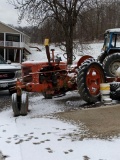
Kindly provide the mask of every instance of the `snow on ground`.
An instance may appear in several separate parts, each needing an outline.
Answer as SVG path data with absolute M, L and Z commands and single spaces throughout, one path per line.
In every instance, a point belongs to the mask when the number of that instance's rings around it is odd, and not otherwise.
M 112 159 L 119 160 L 120 158 L 119 149 L 120 139 L 112 140 L 114 141 L 97 140 L 93 139 L 89 140 L 85 139 L 82 141 L 72 141 L 68 135 L 76 130 L 77 130 L 77 127 L 73 125 L 53 119 L 45 118 L 32 118 L 30 114 L 28 116 L 16 118 L 12 116 L 12 110 L 8 110 L 1 113 L 0 114 L 0 150 L 1 148 L 3 154 L 8 156 L 7 159 L 12 160 L 41 160 L 39 159 L 46 160 L 80 160 L 85 159 L 82 157 L 86 156 L 93 160 L 101 159 L 105 160 L 114 160 Z
M 81 130 L 77 126 L 64 121 L 56 120 L 51 114 L 57 111 L 55 110 L 60 106 L 54 103 L 54 99 L 44 101 L 42 95 L 40 97 L 38 96 L 31 97 L 29 106 L 30 110 L 29 114 L 26 116 L 13 117 L 13 113 L 11 108 L 4 110 L 0 113 L 0 149 L 2 153 L 0 151 L 0 160 L 4 159 L 4 156 L 7 156 L 6 159 L 11 160 L 51 160 L 89 160 L 87 159 L 94 160 L 120 160 L 120 155 L 119 151 L 120 145 L 120 139 L 118 138 L 111 140 L 113 141 L 94 139 L 87 139 L 81 140 L 81 139 L 74 141 L 70 138 L 70 134 Z M 33 50 L 33 54 L 28 56 L 28 60 L 37 60 L 44 61 L 46 56 L 44 48 L 43 47 L 42 52 L 40 52 Z M 99 46 L 102 44 L 93 44 L 93 49 L 90 50 L 89 53 L 95 56 L 99 54 Z M 57 49 L 55 50 L 58 52 L 61 50 Z M 46 114 L 49 115 L 50 116 L 46 116 Z M 62 105 L 61 109 L 62 111 Z
M 74 55 L 76 56 L 76 60 L 74 61 L 76 61 L 82 56 L 88 54 L 86 55 L 90 55 L 96 58 L 97 58 L 100 53 L 103 46 L 103 43 L 94 43 L 92 44 L 86 44 L 83 46 L 84 50 L 81 50 L 81 47 L 79 47 L 75 50 L 74 51 Z M 46 60 L 47 61 L 46 53 L 45 51 L 45 47 L 40 45 L 35 45 L 41 49 L 41 51 L 37 51 L 37 49 L 35 49 L 31 48 L 32 53 L 35 53 L 31 55 L 28 55 L 27 59 L 29 60 L 44 61 Z M 57 47 L 53 45 L 50 45 L 50 49 L 54 49 L 55 51 L 55 56 L 57 55 L 61 57 L 62 61 L 66 61 L 67 60 L 63 57 L 63 53 L 65 53 L 64 51 Z

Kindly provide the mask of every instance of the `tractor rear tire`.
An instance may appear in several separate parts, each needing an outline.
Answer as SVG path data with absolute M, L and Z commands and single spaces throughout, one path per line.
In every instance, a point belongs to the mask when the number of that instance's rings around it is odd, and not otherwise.
M 113 91 L 116 91 L 119 87 L 120 89 L 120 82 L 111 82 L 110 85 L 110 89 L 111 93 Z
M 17 94 L 15 93 L 13 94 L 12 95 L 12 107 L 14 114 L 14 116 L 19 116 L 20 114 L 20 110 L 18 106 L 17 98 Z
M 27 115 L 28 111 L 28 95 L 25 93 L 24 92 L 21 96 L 21 107 L 20 114 L 23 116 Z
M 102 65 L 103 61 L 107 55 L 106 52 L 102 52 L 98 57 L 97 59 Z
M 100 100 L 100 83 L 104 83 L 106 81 L 105 78 L 105 74 L 103 69 L 100 63 L 98 63 L 95 59 L 91 58 L 89 59 L 87 59 L 80 67 L 77 79 L 77 83 L 78 91 L 80 95 L 83 100 L 89 103 L 94 103 Z
M 110 85 L 110 97 L 115 100 L 119 100 L 120 98 L 120 82 L 111 82 Z
M 120 53 L 114 53 L 110 55 L 105 58 L 103 62 L 103 67 L 106 73 L 106 76 L 111 77 L 115 77 L 115 73 L 116 71 L 120 66 Z

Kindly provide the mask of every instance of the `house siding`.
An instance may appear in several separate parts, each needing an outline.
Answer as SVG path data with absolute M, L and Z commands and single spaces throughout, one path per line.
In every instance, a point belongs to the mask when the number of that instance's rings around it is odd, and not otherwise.
M 19 34 L 19 32 L 18 31 L 11 28 L 1 23 L 0 24 L 0 33 L 10 33 Z

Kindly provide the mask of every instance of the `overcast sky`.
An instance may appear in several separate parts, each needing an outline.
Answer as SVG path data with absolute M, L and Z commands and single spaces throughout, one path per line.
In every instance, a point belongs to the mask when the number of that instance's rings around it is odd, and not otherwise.
M 17 23 L 18 19 L 18 15 L 17 10 L 14 9 L 14 6 L 13 6 L 6 1 L 8 0 L 0 0 L 0 21 L 6 24 L 11 24 L 15 26 L 26 26 L 29 24 L 25 21 L 24 21 L 20 24 Z

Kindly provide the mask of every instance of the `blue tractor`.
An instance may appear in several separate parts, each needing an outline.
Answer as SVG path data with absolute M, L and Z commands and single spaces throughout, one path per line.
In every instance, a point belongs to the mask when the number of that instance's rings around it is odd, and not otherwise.
M 116 71 L 120 66 L 120 28 L 116 28 L 114 29 L 109 29 L 105 31 L 104 40 L 104 44 L 102 50 L 102 52 L 98 58 L 98 60 L 99 60 L 102 65 L 103 63 L 103 68 L 106 73 L 106 76 L 111 77 L 115 77 L 115 73 Z

